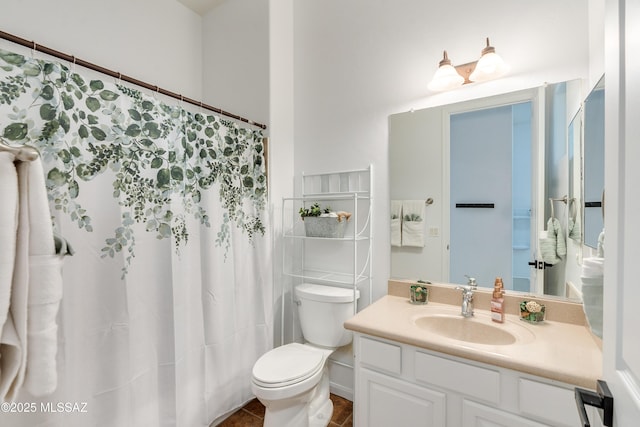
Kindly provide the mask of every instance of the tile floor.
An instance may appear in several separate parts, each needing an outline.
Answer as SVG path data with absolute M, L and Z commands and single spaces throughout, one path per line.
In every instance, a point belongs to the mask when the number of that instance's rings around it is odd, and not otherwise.
M 254 399 L 247 404 L 217 426 L 220 427 L 262 427 L 265 411 L 264 406 L 256 399 Z M 352 427 L 353 423 L 352 417 L 353 407 L 352 402 L 337 395 L 331 394 L 330 397 L 333 402 L 334 408 L 333 415 L 329 427 Z

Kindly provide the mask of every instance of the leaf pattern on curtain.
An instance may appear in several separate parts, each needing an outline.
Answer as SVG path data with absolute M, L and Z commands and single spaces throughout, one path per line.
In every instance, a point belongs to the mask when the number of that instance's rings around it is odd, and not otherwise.
M 179 106 L 170 106 L 129 87 L 96 79 L 89 80 L 60 63 L 31 58 L 0 49 L 0 140 L 11 145 L 28 144 L 38 149 L 44 161 L 51 208 L 67 213 L 80 229 L 92 232 L 91 214 L 79 203 L 80 189 L 79 181 L 89 181 L 111 170 L 113 178 L 113 194 L 122 208 L 121 223 L 105 241 L 103 256 L 114 257 L 116 253 L 126 251 L 123 278 L 135 254 L 134 224 L 143 224 L 147 232 L 154 233 L 158 239 L 174 238 L 176 252 L 188 242 L 189 234 L 185 215 L 191 215 L 205 226 L 210 226 L 208 213 L 199 205 L 202 194 L 216 184 L 224 213 L 216 244 L 229 250 L 230 226 L 244 230 L 250 239 L 257 233 L 264 235 L 265 231 L 262 216 L 266 203 L 266 178 L 263 157 L 262 132 L 244 127 L 235 122 L 217 116 L 189 112 Z M 181 203 L 180 214 L 171 210 L 171 200 Z

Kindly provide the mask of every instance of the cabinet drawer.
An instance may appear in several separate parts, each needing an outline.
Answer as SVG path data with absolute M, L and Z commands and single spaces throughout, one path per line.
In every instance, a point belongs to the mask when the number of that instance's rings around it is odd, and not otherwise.
M 519 388 L 519 407 L 522 414 L 552 423 L 559 426 L 573 426 L 580 425 L 580 421 L 576 404 L 573 390 L 539 382 L 520 377 L 518 386 Z
M 360 362 L 374 368 L 397 374 L 401 374 L 401 368 L 402 350 L 400 346 L 387 343 L 363 337 L 361 337 L 359 346 L 360 350 Z
M 464 400 L 462 406 L 462 425 L 465 427 L 484 427 L 488 426 L 497 427 L 551 427 L 513 414 L 472 402 Z
M 496 371 L 467 364 L 424 353 L 417 351 L 415 357 L 415 376 L 417 380 L 444 388 L 491 403 L 498 404 L 500 400 L 500 374 Z

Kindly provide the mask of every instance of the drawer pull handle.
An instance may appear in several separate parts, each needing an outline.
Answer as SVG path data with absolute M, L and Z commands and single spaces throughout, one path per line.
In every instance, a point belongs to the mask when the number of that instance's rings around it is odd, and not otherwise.
M 613 397 L 606 382 L 598 379 L 597 384 L 597 393 L 576 387 L 575 390 L 575 398 L 582 425 L 584 427 L 590 427 L 591 425 L 586 412 L 585 405 L 593 406 L 601 409 L 601 415 L 604 426 L 609 427 L 613 426 Z

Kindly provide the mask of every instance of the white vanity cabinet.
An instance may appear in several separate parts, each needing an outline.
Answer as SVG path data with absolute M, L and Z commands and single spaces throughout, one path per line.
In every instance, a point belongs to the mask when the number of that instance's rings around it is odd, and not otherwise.
M 581 425 L 575 403 L 573 386 L 495 366 L 446 355 L 421 348 L 359 333 L 354 333 L 355 380 L 354 423 L 357 427 L 512 427 L 538 427 L 542 426 L 573 427 Z

